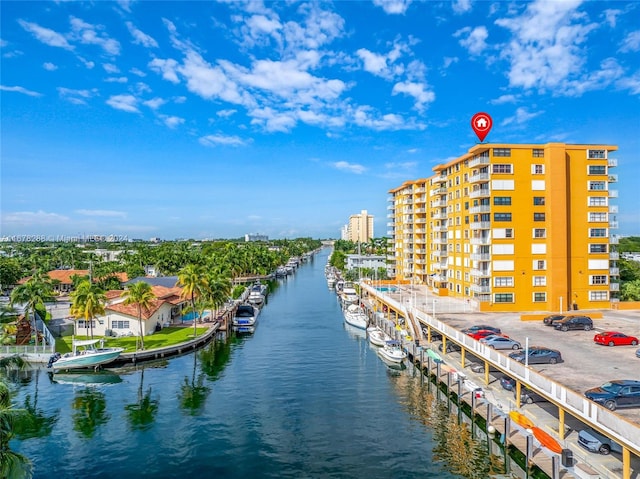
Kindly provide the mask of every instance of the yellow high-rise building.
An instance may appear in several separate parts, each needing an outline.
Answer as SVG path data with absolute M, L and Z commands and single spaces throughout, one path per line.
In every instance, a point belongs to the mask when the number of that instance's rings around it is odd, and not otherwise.
M 431 286 L 441 294 L 463 298 L 477 302 L 481 311 L 565 311 L 569 309 L 609 308 L 618 297 L 619 277 L 616 247 L 619 238 L 611 232 L 618 227 L 615 218 L 618 208 L 610 203 L 618 194 L 611 187 L 618 179 L 611 171 L 617 161 L 609 157 L 618 147 L 609 145 L 574 145 L 559 143 L 540 144 L 477 144 L 465 155 L 433 168 L 434 176 L 407 182 L 389 192 L 389 231 L 394 257 L 391 267 L 397 278 Z
M 347 239 L 350 241 L 364 243 L 368 242 L 370 239 L 374 238 L 374 216 L 367 213 L 367 210 L 362 210 L 360 214 L 355 214 L 350 216 L 348 225 L 347 226 Z

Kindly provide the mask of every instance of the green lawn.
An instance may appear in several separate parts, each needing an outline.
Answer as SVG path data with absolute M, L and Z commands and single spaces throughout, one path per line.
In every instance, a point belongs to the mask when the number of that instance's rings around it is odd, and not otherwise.
M 160 348 L 185 342 L 193 339 L 193 327 L 166 327 L 152 335 L 144 337 L 145 350 Z M 136 352 L 137 336 L 131 336 L 129 337 L 105 337 L 105 347 L 121 347 L 125 348 L 125 353 Z M 63 353 L 71 351 L 72 340 L 71 336 L 56 339 L 56 351 Z M 196 332 L 198 336 L 204 334 L 208 328 L 197 328 Z M 76 340 L 91 339 L 86 336 L 75 336 Z M 94 336 L 94 340 L 102 337 Z

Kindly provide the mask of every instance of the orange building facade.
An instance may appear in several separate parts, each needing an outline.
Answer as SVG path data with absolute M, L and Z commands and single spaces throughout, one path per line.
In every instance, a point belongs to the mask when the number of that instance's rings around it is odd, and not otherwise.
M 612 232 L 617 228 L 614 184 L 618 177 L 610 172 L 617 164 L 610 156 L 618 147 L 609 145 L 573 145 L 561 143 L 541 144 L 478 144 L 465 155 L 433 168 L 434 176 L 406 182 L 390 191 L 387 224 L 393 254 L 391 268 L 397 279 L 431 286 L 437 293 L 476 301 L 482 311 L 565 311 L 569 309 L 609 308 L 618 300 L 619 276 L 616 247 L 619 238 Z

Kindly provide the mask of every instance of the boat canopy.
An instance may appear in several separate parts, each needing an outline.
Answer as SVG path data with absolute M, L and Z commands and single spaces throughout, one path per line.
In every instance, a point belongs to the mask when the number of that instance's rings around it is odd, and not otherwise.
M 390 346 L 400 346 L 401 344 L 399 340 L 389 340 L 385 342 L 387 343 L 386 344 Z
M 91 340 L 73 340 L 72 342 L 73 346 L 87 346 L 96 344 L 102 341 L 102 339 L 95 339 Z

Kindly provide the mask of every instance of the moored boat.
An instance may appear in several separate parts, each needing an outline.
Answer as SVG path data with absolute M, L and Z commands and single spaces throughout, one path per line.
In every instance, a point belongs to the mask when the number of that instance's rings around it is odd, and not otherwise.
M 72 340 L 72 351 L 63 355 L 55 354 L 49 358 L 48 367 L 55 371 L 93 368 L 96 369 L 100 366 L 111 362 L 118 358 L 124 349 L 120 347 L 104 347 L 104 339 L 93 339 L 91 340 Z M 101 347 L 96 347 L 99 342 Z
M 370 343 L 377 346 L 383 347 L 387 343 L 385 342 L 389 341 L 393 338 L 377 326 L 372 326 L 367 328 L 367 333 Z
M 359 329 L 366 330 L 368 323 L 368 319 L 366 314 L 362 308 L 358 305 L 352 304 L 346 308 L 343 312 L 346 323 Z
M 399 363 L 403 361 L 407 358 L 406 352 L 402 349 L 400 341 L 395 340 L 391 340 L 386 342 L 384 346 L 378 350 L 378 354 L 388 361 L 392 362 Z
M 258 314 L 258 310 L 253 305 L 249 304 L 242 304 L 238 306 L 238 307 L 232 321 L 233 326 L 252 326 L 256 323 Z

